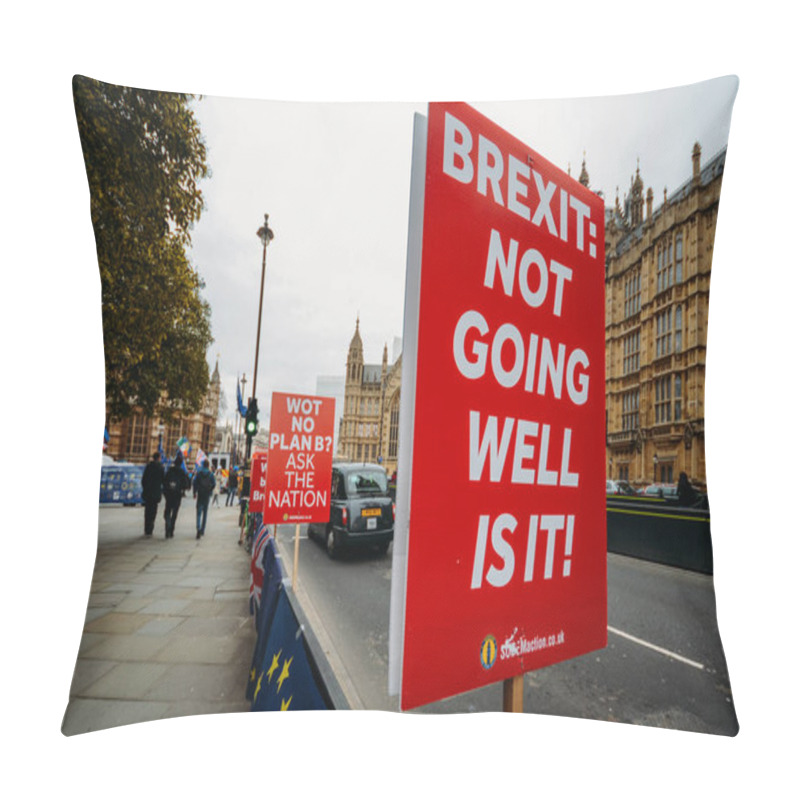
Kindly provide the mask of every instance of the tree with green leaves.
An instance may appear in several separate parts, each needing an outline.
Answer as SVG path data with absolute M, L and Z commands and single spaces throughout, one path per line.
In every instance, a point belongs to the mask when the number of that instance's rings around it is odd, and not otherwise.
M 80 76 L 73 77 L 73 90 L 78 126 L 90 190 L 91 210 L 101 280 L 107 404 L 111 418 L 127 417 L 138 407 L 148 416 L 158 413 L 168 417 L 175 408 L 192 413 L 200 408 L 210 381 L 205 354 L 211 342 L 210 307 L 200 294 L 205 284 L 186 256 L 192 226 L 199 218 L 204 204 L 198 184 L 208 173 L 205 144 L 191 106 L 192 95 L 142 90 L 103 83 Z

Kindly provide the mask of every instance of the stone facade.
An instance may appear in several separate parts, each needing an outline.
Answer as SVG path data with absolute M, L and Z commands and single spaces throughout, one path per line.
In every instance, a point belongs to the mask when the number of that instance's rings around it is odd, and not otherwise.
M 390 476 L 396 471 L 399 420 L 400 386 L 402 366 L 402 356 L 398 357 L 393 365 L 388 364 L 388 350 L 385 344 L 382 364 L 364 364 L 363 345 L 357 319 L 355 332 L 349 346 L 346 367 L 344 406 L 339 428 L 337 458 L 346 461 L 381 463 Z
M 696 486 L 705 488 L 704 411 L 705 369 L 711 263 L 726 149 L 719 152 L 702 167 L 700 144 L 695 144 L 691 154 L 691 177 L 669 196 L 665 188 L 662 205 L 655 209 L 652 187 L 645 191 L 638 164 L 625 198 L 606 210 L 606 453 L 608 477 L 627 480 L 637 486 L 655 482 L 675 483 L 683 471 Z M 381 365 L 365 364 L 358 320 L 347 356 L 344 411 L 340 425 L 337 457 L 353 461 L 381 461 L 390 475 L 396 470 L 401 366 L 402 357 L 389 367 L 386 347 Z M 589 176 L 584 158 L 579 181 L 589 188 Z
M 177 441 L 184 435 L 192 445 L 191 461 L 199 446 L 207 454 L 215 450 L 216 436 L 216 423 L 219 411 L 220 393 L 220 377 L 217 363 L 209 383 L 209 387 L 201 410 L 195 414 L 178 416 L 171 420 L 147 417 L 136 410 L 129 418 L 114 421 L 106 420 L 106 429 L 110 437 L 105 452 L 116 461 L 126 461 L 137 464 L 145 464 L 158 449 L 159 437 L 163 435 L 163 449 L 168 459 L 174 455 Z
M 669 197 L 665 188 L 663 203 L 654 212 L 652 187 L 645 192 L 638 165 L 625 201 L 606 211 L 606 392 L 608 476 L 638 485 L 654 482 L 676 483 L 682 471 L 697 485 L 705 487 L 704 402 L 706 347 L 712 255 L 726 149 L 719 152 L 701 168 L 701 146 L 696 143 L 691 154 L 691 177 Z

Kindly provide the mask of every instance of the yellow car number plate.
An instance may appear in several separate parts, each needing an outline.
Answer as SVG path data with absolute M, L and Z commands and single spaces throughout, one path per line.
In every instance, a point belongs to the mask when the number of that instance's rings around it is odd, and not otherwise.
M 361 514 L 362 517 L 375 517 L 381 515 L 381 508 L 368 508 L 366 509 L 362 509 Z

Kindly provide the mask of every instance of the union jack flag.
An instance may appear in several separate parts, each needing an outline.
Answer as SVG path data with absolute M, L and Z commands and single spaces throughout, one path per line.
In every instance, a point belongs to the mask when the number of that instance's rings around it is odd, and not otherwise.
M 267 542 L 272 535 L 271 529 L 259 520 L 259 526 L 253 543 L 251 563 L 250 590 L 250 613 L 256 616 L 260 605 L 264 578 L 264 565 L 263 560 L 264 550 Z

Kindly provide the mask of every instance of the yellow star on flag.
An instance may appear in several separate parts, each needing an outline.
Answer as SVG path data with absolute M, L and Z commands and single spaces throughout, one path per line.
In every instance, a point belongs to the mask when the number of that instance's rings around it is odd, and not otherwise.
M 288 710 L 290 704 L 294 696 L 290 696 L 289 698 L 285 700 L 281 700 L 281 709 L 279 710 L 283 711 Z
M 254 694 L 254 703 L 260 691 L 261 686 L 264 673 L 262 672 L 259 676 L 258 680 Z
M 277 692 L 280 692 L 281 686 L 284 680 L 289 677 L 289 667 L 293 659 L 291 657 L 288 661 L 284 661 L 283 667 L 277 683 Z
M 282 650 L 279 650 L 277 654 L 273 655 L 273 657 L 270 668 L 267 672 L 268 682 L 271 682 L 272 675 L 279 665 L 279 661 Z

